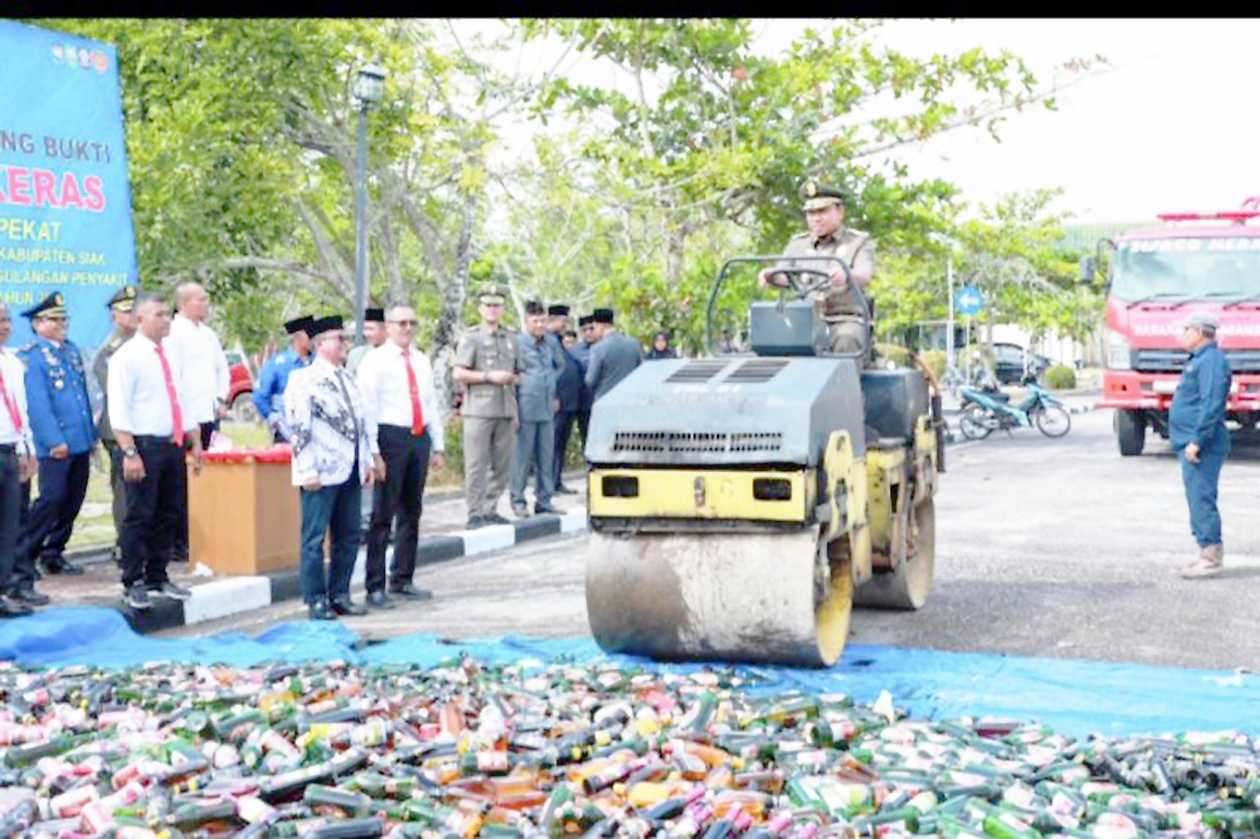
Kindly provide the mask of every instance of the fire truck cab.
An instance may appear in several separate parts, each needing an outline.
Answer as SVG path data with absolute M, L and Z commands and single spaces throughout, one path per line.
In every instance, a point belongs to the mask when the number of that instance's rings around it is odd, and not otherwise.
M 1210 213 L 1165 213 L 1158 216 L 1162 226 L 1132 230 L 1107 243 L 1113 247 L 1108 274 L 1105 320 L 1105 366 L 1101 407 L 1114 409 L 1114 426 L 1120 454 L 1133 457 L 1142 453 L 1148 429 L 1168 438 L 1168 410 L 1188 355 L 1177 342 L 1185 319 L 1195 313 L 1211 313 L 1219 323 L 1217 342 L 1228 358 L 1233 373 L 1227 417 L 1244 428 L 1254 428 L 1260 416 L 1260 196 L 1246 200 L 1242 209 Z

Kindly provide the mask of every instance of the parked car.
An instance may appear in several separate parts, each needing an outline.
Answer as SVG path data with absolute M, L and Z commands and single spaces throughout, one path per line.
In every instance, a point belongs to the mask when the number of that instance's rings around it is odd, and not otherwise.
M 995 358 L 995 375 L 1002 385 L 1014 385 L 1019 383 L 1026 371 L 1026 359 L 1025 348 L 1013 343 L 995 342 L 993 346 Z M 1040 369 L 1045 369 L 1053 364 L 1047 357 L 1035 354 L 1028 354 L 1027 361 L 1028 365 L 1035 365 Z
M 257 412 L 252 402 L 253 376 L 245 359 L 239 352 L 225 352 L 230 374 L 230 383 L 227 401 L 233 420 L 240 422 L 253 422 L 257 420 Z

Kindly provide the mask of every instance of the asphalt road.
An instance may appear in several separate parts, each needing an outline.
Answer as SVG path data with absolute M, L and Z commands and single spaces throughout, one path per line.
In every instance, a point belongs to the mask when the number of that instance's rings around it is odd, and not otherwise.
M 1227 571 L 1217 579 L 1183 582 L 1174 571 L 1195 555 L 1176 460 L 1165 442 L 1148 438 L 1147 453 L 1138 458 L 1120 458 L 1112 436 L 1110 411 L 1076 415 L 1069 436 L 1051 441 L 1031 429 L 952 446 L 937 499 L 937 579 L 929 603 L 915 614 L 858 610 L 849 642 L 1217 668 L 1260 666 L 1260 623 L 1254 610 L 1260 575 L 1260 444 L 1239 445 L 1222 474 L 1221 496 Z M 356 632 L 373 639 L 420 631 L 462 639 L 516 633 L 528 636 L 588 635 L 583 588 L 583 566 L 588 538 L 583 535 L 531 543 L 503 553 L 437 564 L 418 570 L 416 582 L 436 592 L 434 601 L 344 620 Z M 304 606 L 294 600 L 248 615 L 162 634 L 187 636 L 231 628 L 255 633 L 279 621 L 305 617 Z

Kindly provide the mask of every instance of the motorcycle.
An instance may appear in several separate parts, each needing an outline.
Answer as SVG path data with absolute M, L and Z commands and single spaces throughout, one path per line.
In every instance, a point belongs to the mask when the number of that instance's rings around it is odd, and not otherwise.
M 959 421 L 960 430 L 965 437 L 972 440 L 984 439 L 995 430 L 1005 430 L 1009 433 L 1012 428 L 1036 426 L 1046 437 L 1057 438 L 1066 435 L 1071 429 L 1071 415 L 1061 401 L 1042 388 L 1034 372 L 1027 372 L 1021 380 L 1021 385 L 1026 388 L 1026 397 L 1017 407 L 1010 404 L 1010 395 L 1002 392 L 991 378 L 981 388 L 965 387 L 960 390 L 962 411 Z

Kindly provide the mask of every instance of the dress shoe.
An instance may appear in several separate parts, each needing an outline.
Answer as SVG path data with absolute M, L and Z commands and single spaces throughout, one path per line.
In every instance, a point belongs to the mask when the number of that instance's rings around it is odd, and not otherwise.
M 485 526 L 487 523 L 483 517 L 478 515 L 473 515 L 468 518 L 466 529 L 471 530 L 475 530 Z
M 484 516 L 484 520 L 487 524 L 496 525 L 502 525 L 511 524 L 511 521 L 495 512 Z
M 52 574 L 81 575 L 85 573 L 83 568 L 63 557 L 52 557 L 41 561 L 42 566 L 47 573 Z
M 382 591 L 374 591 L 368 593 L 366 597 L 366 601 L 369 606 L 382 609 L 391 609 L 396 607 L 396 603 Z
M 577 491 L 566 486 L 562 485 L 558 485 L 554 490 L 554 494 L 561 495 L 576 495 Z
M 534 515 L 541 515 L 546 514 L 553 515 L 563 515 L 563 511 L 560 510 L 548 503 L 536 503 L 534 507 Z
M 339 615 L 346 616 L 361 616 L 367 614 L 367 608 L 362 605 L 353 603 L 348 595 L 343 597 L 330 599 L 330 604 L 332 611 Z
M 512 513 L 518 518 L 528 518 L 529 514 L 527 506 L 523 504 L 512 504 Z
M 336 615 L 326 602 L 321 601 L 312 604 L 308 604 L 308 616 L 310 620 L 336 620 Z
M 19 617 L 33 614 L 33 609 L 29 606 L 16 600 L 0 598 L 0 618 Z
M 24 603 L 33 606 L 42 606 L 50 603 L 51 599 L 48 595 L 37 592 L 32 588 L 23 588 L 12 591 L 9 595 L 10 599 Z
M 416 588 L 412 583 L 406 583 L 399 586 L 391 585 L 389 589 L 391 595 L 404 599 L 417 601 L 432 599 L 432 593 L 428 590 Z

